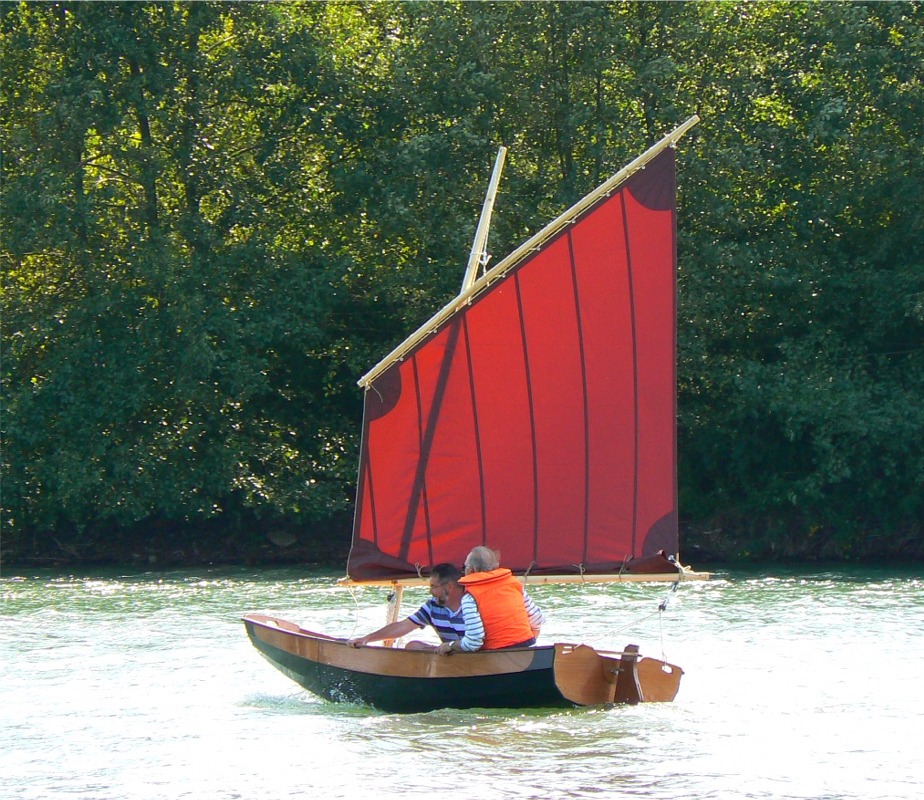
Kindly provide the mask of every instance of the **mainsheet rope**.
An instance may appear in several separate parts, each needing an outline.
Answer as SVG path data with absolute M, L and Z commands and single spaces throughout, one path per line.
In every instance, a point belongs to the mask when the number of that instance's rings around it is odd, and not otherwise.
M 659 622 L 659 633 L 661 644 L 661 658 L 665 661 L 664 644 L 663 617 L 663 612 L 666 610 L 670 600 L 680 585 L 680 580 L 674 582 L 665 596 L 658 605 L 657 610 L 653 612 L 633 620 L 607 634 L 609 637 L 618 634 L 639 624 L 645 622 L 655 616 L 658 616 Z

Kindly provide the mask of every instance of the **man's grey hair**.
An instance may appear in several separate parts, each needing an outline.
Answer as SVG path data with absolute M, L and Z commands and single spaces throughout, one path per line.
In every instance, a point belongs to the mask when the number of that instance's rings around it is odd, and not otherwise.
M 466 570 L 473 572 L 487 572 L 498 568 L 500 561 L 500 557 L 499 553 L 485 546 L 477 546 L 471 550 L 465 561 Z

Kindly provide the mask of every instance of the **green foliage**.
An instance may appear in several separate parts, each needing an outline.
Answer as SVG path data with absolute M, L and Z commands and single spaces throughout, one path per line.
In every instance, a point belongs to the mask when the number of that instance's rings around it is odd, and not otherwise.
M 767 4 L 748 10 L 755 16 L 724 17 L 727 5 L 715 8 L 718 35 L 749 44 L 750 64 L 740 57 L 719 66 L 729 77 L 721 98 L 737 95 L 735 116 L 721 112 L 736 127 L 717 159 L 727 185 L 711 185 L 704 175 L 698 192 L 706 224 L 687 226 L 683 280 L 681 433 L 686 509 L 749 531 L 748 550 L 862 556 L 868 549 L 868 533 L 904 530 L 920 535 L 924 474 L 921 445 L 924 416 L 916 399 L 924 385 L 924 330 L 916 308 L 922 291 L 921 220 L 906 200 L 924 189 L 920 125 L 912 121 L 924 98 L 916 65 L 921 59 L 921 18 L 914 4 Z
M 354 380 L 457 290 L 494 155 L 500 143 L 511 148 L 489 247 L 501 255 L 695 110 L 704 120 L 681 145 L 680 511 L 695 527 L 723 527 L 737 552 L 856 556 L 888 547 L 871 534 L 900 531 L 918 550 L 924 493 L 924 238 L 916 201 L 924 192 L 923 23 L 920 3 L 146 3 L 61 3 L 0 5 L 2 62 L 3 550 L 22 554 L 33 533 L 217 520 L 233 529 L 258 519 L 323 524 L 349 508 L 354 488 L 361 406 Z

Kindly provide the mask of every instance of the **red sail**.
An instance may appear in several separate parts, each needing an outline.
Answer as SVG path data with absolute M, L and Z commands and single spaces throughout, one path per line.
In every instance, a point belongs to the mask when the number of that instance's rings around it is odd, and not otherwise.
M 473 546 L 485 544 L 501 552 L 502 564 L 518 572 L 554 574 L 615 572 L 631 559 L 677 550 L 675 395 L 675 198 L 674 149 L 668 147 L 527 257 L 517 263 L 372 381 L 366 392 L 362 451 L 349 574 L 356 581 L 411 576 L 441 561 L 460 564 Z

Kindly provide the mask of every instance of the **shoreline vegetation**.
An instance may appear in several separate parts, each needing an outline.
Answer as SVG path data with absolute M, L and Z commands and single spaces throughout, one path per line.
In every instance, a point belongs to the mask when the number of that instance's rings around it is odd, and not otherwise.
M 115 567 L 184 568 L 200 566 L 244 566 L 253 567 L 300 566 L 342 567 L 349 553 L 351 522 L 345 517 L 321 526 L 257 523 L 234 530 L 222 525 L 178 525 L 167 523 L 117 530 L 72 532 L 69 536 L 48 532 L 34 535 L 29 545 L 17 540 L 15 549 L 0 540 L 0 572 L 41 567 Z M 805 564 L 823 562 L 851 564 L 893 562 L 924 563 L 924 547 L 920 530 L 909 530 L 902 535 L 866 537 L 858 548 L 856 541 L 845 547 L 836 537 L 819 529 L 800 537 L 769 536 L 758 541 L 753 533 L 718 528 L 704 529 L 681 525 L 681 562 L 694 569 L 702 569 L 702 564 L 735 564 L 777 562 Z
M 921 2 L 491 3 L 309 3 L 3 3 L 0 7 L 0 298 L 2 302 L 0 562 L 7 564 L 341 563 L 349 545 L 363 422 L 359 377 L 456 295 L 498 145 L 510 148 L 487 243 L 494 263 L 693 113 L 702 120 L 678 145 L 677 439 L 681 558 L 692 566 L 717 559 L 857 560 L 924 556 L 924 217 L 914 199 L 923 196 L 924 6 Z

